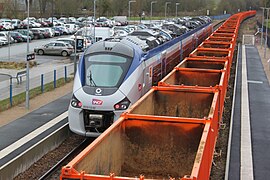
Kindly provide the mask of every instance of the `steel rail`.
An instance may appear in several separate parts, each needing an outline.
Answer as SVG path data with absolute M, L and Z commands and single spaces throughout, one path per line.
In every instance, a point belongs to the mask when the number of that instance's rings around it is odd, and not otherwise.
M 78 146 L 74 148 L 59 161 L 51 168 L 40 177 L 39 180 L 46 180 L 50 178 L 50 177 L 56 173 L 56 171 L 60 169 L 67 161 L 69 159 L 76 156 L 77 154 L 81 152 L 81 150 L 85 149 L 94 139 L 95 138 L 87 138 L 83 140 Z

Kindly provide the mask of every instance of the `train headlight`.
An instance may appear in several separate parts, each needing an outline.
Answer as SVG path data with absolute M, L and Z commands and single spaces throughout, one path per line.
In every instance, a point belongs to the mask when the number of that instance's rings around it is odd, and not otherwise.
M 82 107 L 82 103 L 73 95 L 71 102 L 71 106 L 77 108 L 81 108 Z
M 130 103 L 131 102 L 127 99 L 129 98 L 124 98 L 123 100 L 114 105 L 114 109 L 117 110 L 125 110 L 129 107 Z

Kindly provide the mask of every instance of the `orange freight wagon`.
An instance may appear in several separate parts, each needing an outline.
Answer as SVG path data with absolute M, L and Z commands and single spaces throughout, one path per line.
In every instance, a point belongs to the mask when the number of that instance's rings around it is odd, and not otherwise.
M 200 47 L 195 50 L 168 75 L 161 81 L 157 87 L 154 87 L 129 109 L 110 127 L 80 154 L 63 168 L 60 179 L 66 180 L 77 179 L 117 179 L 121 180 L 142 179 L 170 179 L 174 178 L 184 180 L 205 180 L 209 179 L 215 145 L 219 127 L 219 123 L 223 108 L 223 103 L 225 95 L 237 36 L 240 23 L 248 17 L 255 15 L 256 11 L 250 11 L 235 14 L 222 25 L 222 31 L 227 27 L 230 32 L 235 27 L 234 33 L 222 32 L 214 32 Z
M 151 179 L 186 178 L 191 177 L 203 179 L 209 177 L 214 147 L 218 124 L 218 111 L 217 107 L 219 92 L 214 90 L 189 90 L 178 88 L 158 87 L 154 87 L 115 123 L 70 163 L 62 169 L 62 173 L 61 178 L 104 179 L 119 179 L 138 178 L 141 174 L 146 179 Z M 110 172 L 115 175 L 110 177 Z

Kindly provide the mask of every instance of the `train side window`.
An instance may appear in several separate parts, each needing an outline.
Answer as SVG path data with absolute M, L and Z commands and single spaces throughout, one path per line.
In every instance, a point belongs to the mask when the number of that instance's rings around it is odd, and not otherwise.
M 157 65 L 153 67 L 152 74 L 152 86 L 156 86 L 161 79 L 162 78 L 161 67 L 161 63 L 157 64 Z

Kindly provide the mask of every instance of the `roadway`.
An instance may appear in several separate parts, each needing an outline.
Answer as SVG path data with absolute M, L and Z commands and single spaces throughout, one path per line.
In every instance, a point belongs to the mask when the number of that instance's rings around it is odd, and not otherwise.
M 27 44 L 28 43 L 24 42 L 22 43 L 16 43 L 10 44 L 10 46 L 1 47 L 0 49 L 0 53 L 1 61 L 9 62 L 21 62 L 26 60 Z M 68 57 L 57 56 L 53 56 L 41 55 L 43 56 L 36 55 L 36 59 L 35 59 L 38 64 L 48 63 L 49 62 L 63 60 L 70 58 Z M 29 49 L 30 53 L 33 53 L 34 52 L 34 48 L 37 47 L 41 46 L 51 41 L 58 39 L 60 37 L 53 37 L 53 38 L 34 40 L 32 40 L 29 44 Z M 69 37 L 72 35 L 68 35 L 64 36 L 60 36 L 61 38 L 64 37 Z M 9 55 L 10 52 L 10 57 Z
M 57 79 L 63 77 L 64 77 L 64 66 L 67 66 L 67 73 L 68 77 L 74 70 L 70 57 L 55 56 L 49 55 L 35 55 L 35 61 L 37 62 L 37 66 L 30 69 L 30 89 L 40 86 L 40 75 L 43 74 L 44 76 L 44 84 L 48 83 L 53 81 L 53 70 L 57 70 Z M 25 91 L 25 83 L 26 77 L 22 78 L 23 81 L 22 84 L 17 84 L 17 82 L 14 78 L 18 72 L 23 70 L 13 69 L 1 69 L 0 78 L 0 100 L 4 99 L 9 98 L 10 94 L 9 95 L 10 81 L 10 76 L 14 77 L 12 82 L 13 86 L 13 95 L 16 95 L 20 93 Z M 1 57 L 0 61 L 5 62 L 25 62 L 26 56 L 27 47 L 27 43 L 14 43 L 9 46 L 1 47 L 0 50 L 0 57 Z M 58 39 L 60 37 L 55 37 L 53 38 L 34 40 L 29 43 L 30 54 L 34 52 L 34 48 L 45 44 L 54 40 Z M 61 36 L 62 37 L 68 37 L 71 35 Z M 10 58 L 8 57 L 10 52 Z

